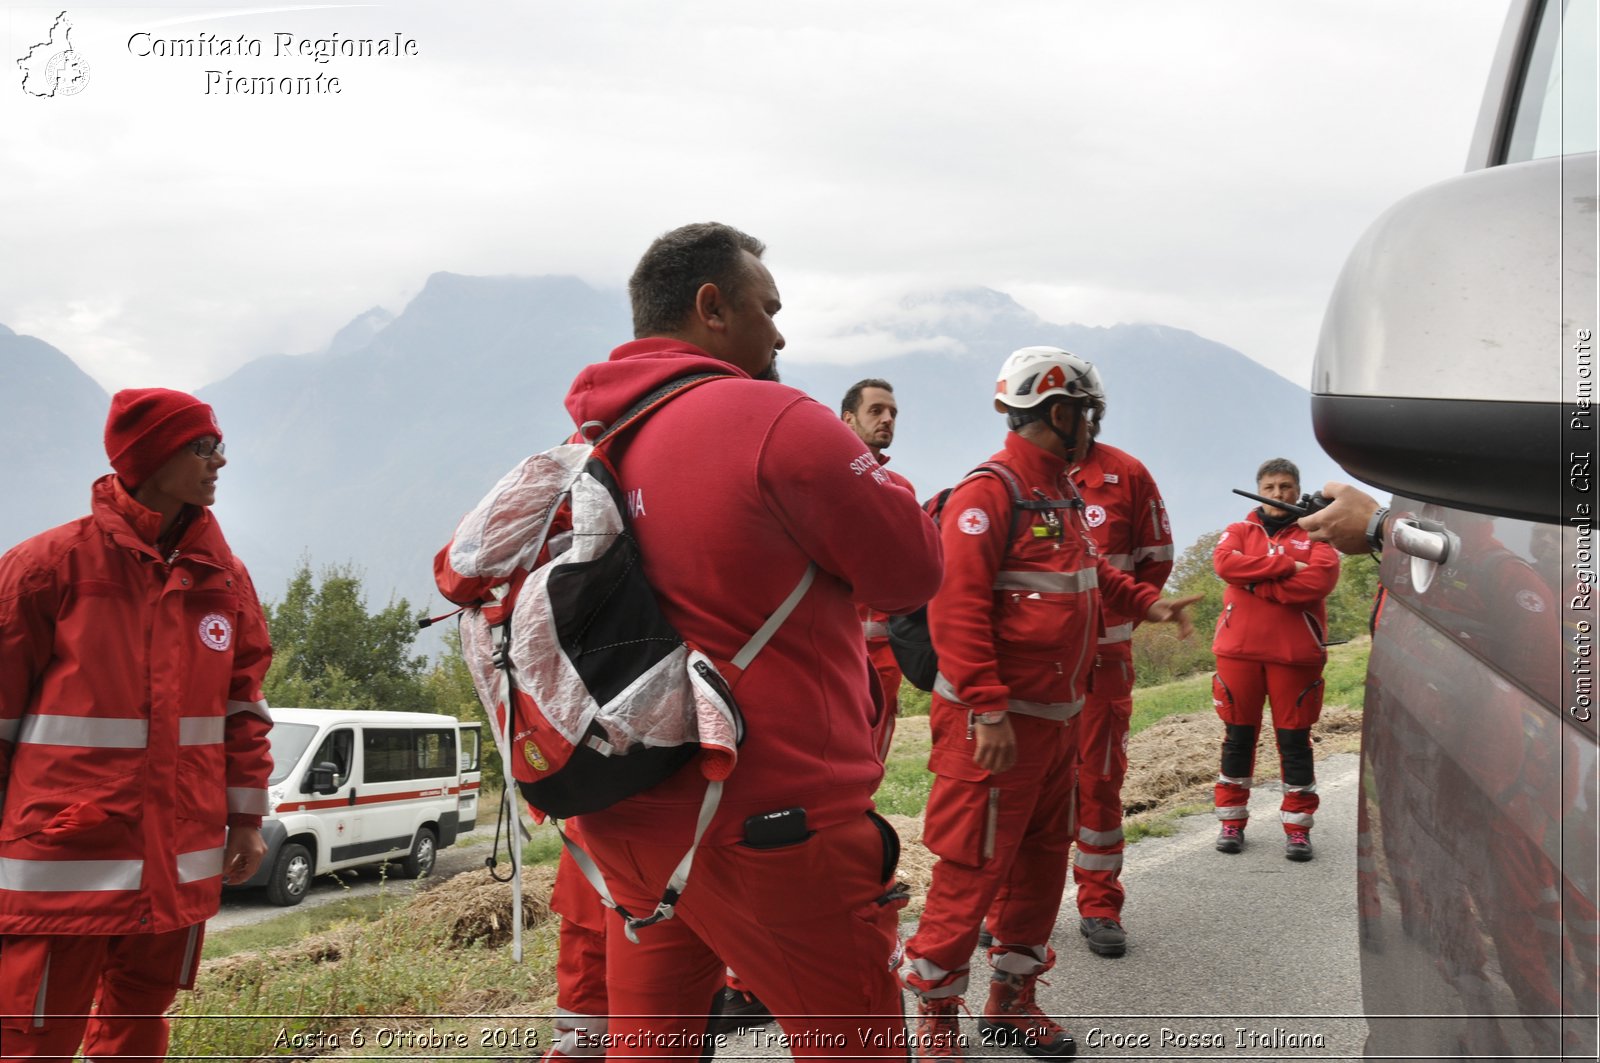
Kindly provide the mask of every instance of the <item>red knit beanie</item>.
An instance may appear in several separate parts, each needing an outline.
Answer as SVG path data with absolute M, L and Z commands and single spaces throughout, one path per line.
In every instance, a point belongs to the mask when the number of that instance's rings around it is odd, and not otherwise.
M 202 437 L 213 436 L 220 441 L 223 436 L 211 406 L 186 393 L 159 388 L 121 390 L 113 396 L 105 430 L 105 446 L 111 465 L 129 489 L 134 490 L 185 445 Z

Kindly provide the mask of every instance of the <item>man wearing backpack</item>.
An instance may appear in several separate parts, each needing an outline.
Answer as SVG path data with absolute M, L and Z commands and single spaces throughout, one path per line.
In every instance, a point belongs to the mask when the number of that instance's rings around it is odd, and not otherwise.
M 1132 636 L 1138 617 L 1107 608 L 1094 662 L 1093 680 L 1079 722 L 1079 771 L 1076 804 L 1078 822 L 1073 865 L 1081 932 L 1090 951 L 1112 958 L 1126 953 L 1126 936 L 1119 920 L 1125 894 L 1120 881 L 1124 847 L 1121 788 L 1127 771 L 1127 746 L 1134 679 Z M 1084 519 L 1105 561 L 1159 592 L 1173 568 L 1174 552 L 1170 524 L 1159 489 L 1143 463 L 1128 453 L 1098 440 L 1098 420 L 1094 422 L 1088 456 L 1071 472 L 1085 503 Z
M 931 706 L 933 788 L 925 815 L 924 842 L 938 857 L 919 930 L 907 944 L 902 981 L 918 997 L 918 1023 L 913 1040 L 921 1060 L 961 1057 L 958 1019 L 982 920 L 992 935 L 990 992 L 978 1025 L 987 1043 L 1017 1044 L 1032 1055 L 1060 1059 L 1075 1054 L 1075 1041 L 1034 1002 L 1036 982 L 1055 962 L 1048 941 L 1062 901 L 1073 834 L 1077 716 L 1082 709 L 1101 623 L 1101 599 L 1119 613 L 1177 625 L 1185 638 L 1192 630 L 1186 610 L 1198 598 L 1167 599 L 1098 558 L 1069 470 L 1086 455 L 1104 399 L 1093 365 L 1056 347 L 1028 347 L 1011 354 L 1001 369 L 994 403 L 1011 427 L 1003 449 L 990 460 L 1005 472 L 980 469 L 950 491 L 940 514 L 947 576 L 929 607 L 929 625 L 939 665 Z
M 893 442 L 898 416 L 898 408 L 890 382 L 869 377 L 854 384 L 846 393 L 841 403 L 841 418 L 858 436 L 881 466 L 886 466 L 889 458 L 884 452 Z M 887 758 L 898 712 L 902 673 L 890 646 L 887 614 L 863 605 L 859 608 L 870 663 L 883 694 L 884 708 L 874 735 L 881 760 Z M 892 482 L 915 495 L 915 489 L 905 477 L 885 467 L 883 471 Z
M 608 1038 L 619 1055 L 682 1056 L 705 1048 L 705 1007 L 722 984 L 725 963 L 773 1010 L 795 1056 L 902 1056 L 906 1051 L 895 967 L 898 956 L 897 910 L 905 901 L 893 882 L 897 845 L 887 825 L 869 813 L 882 769 L 871 740 L 875 714 L 855 601 L 896 613 L 915 608 L 937 591 L 942 570 L 938 533 L 910 493 L 896 486 L 857 437 L 826 408 L 776 380 L 779 296 L 758 241 L 726 225 L 705 222 L 670 231 L 651 244 L 629 281 L 636 339 L 580 373 L 566 400 L 576 425 L 608 424 L 666 382 L 709 371 L 729 374 L 686 392 L 648 417 L 612 452 L 647 576 L 664 614 L 683 637 L 719 663 L 728 662 L 815 565 L 816 579 L 745 670 L 724 668 L 745 723 L 743 743 L 672 919 L 641 928 L 632 943 L 614 914 L 607 917 Z M 692 767 L 631 798 L 578 818 L 586 844 L 621 906 L 648 913 L 694 834 L 707 780 Z

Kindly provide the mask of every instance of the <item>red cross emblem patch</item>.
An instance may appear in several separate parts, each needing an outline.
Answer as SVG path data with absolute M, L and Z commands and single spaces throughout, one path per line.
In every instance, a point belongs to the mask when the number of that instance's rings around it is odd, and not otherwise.
M 200 623 L 198 631 L 202 643 L 212 650 L 223 652 L 231 647 L 233 633 L 230 619 L 221 614 L 213 613 L 205 616 Z
M 957 519 L 957 526 L 964 533 L 970 535 L 982 535 L 990 528 L 989 518 L 985 511 L 979 508 L 974 507 L 963 511 Z

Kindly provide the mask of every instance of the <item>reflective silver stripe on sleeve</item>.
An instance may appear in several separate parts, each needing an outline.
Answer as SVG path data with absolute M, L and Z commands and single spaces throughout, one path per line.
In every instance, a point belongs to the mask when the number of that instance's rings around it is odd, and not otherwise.
M 1133 558 L 1135 563 L 1147 561 L 1171 561 L 1175 558 L 1174 547 L 1171 543 L 1164 545 L 1143 547 L 1135 551 Z
M 221 744 L 224 740 L 226 721 L 221 715 L 207 717 L 181 717 L 179 727 L 179 745 L 190 746 Z
M 256 815 L 265 815 L 270 811 L 266 788 L 229 787 L 227 791 L 228 812 Z
M 1122 853 L 1104 854 L 1091 854 L 1078 850 L 1075 855 L 1074 862 L 1077 867 L 1089 871 L 1109 871 L 1121 869 L 1123 863 L 1123 857 Z
M 147 746 L 148 725 L 146 720 L 34 714 L 23 718 L 16 741 L 20 744 L 29 744 L 99 748 L 143 749 Z
M 1083 698 L 1072 702 L 1052 703 L 1041 703 L 1009 698 L 1007 704 L 1008 710 L 1017 714 L 1058 721 L 1070 720 L 1080 712 L 1084 703 Z
M 865 620 L 863 624 L 863 631 L 865 639 L 883 639 L 889 636 L 888 624 L 880 620 Z
M 967 705 L 959 697 L 953 685 L 941 672 L 936 674 L 933 692 L 950 702 L 957 705 Z
M 1096 568 L 1086 568 L 1071 572 L 1038 571 L 1034 570 L 1003 570 L 996 573 L 993 589 L 1010 589 L 1062 593 L 1074 593 L 1087 591 L 1098 587 Z
M 230 700 L 227 704 L 226 714 L 230 716 L 242 712 L 251 712 L 270 722 L 272 718 L 267 703 L 263 700 L 251 702 Z
M 1217 806 L 1214 813 L 1218 819 L 1223 821 L 1241 819 L 1248 819 L 1249 811 L 1248 806 Z
M 176 868 L 179 883 L 189 883 L 220 876 L 223 870 L 224 847 L 215 848 L 178 854 L 176 858 Z
M 1104 558 L 1111 566 L 1123 571 L 1132 571 L 1134 567 L 1134 555 L 1122 553 L 1117 554 L 1110 554 L 1104 555 Z
M 1108 847 L 1124 841 L 1124 832 L 1120 827 L 1111 831 L 1096 831 L 1080 825 L 1078 832 L 1079 841 L 1086 844 L 1102 847 Z
M 0 720 L 0 741 L 6 741 L 15 742 L 21 723 L 21 718 L 17 719 Z
M 106 860 L 60 861 L 0 858 L 0 889 L 22 892 L 88 892 L 138 890 L 142 876 L 143 860 Z
M 1126 623 L 1108 627 L 1105 635 L 1098 640 L 1100 645 L 1117 644 L 1131 640 L 1134 628 L 1132 621 Z
M 1302 813 L 1280 812 L 1280 819 L 1285 824 L 1302 826 L 1308 828 L 1314 826 L 1314 816 L 1309 813 Z

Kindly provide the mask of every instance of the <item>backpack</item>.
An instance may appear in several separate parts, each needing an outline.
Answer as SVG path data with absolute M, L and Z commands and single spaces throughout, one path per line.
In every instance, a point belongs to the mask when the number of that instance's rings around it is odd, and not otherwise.
M 928 606 L 924 605 L 911 613 L 889 617 L 888 636 L 892 653 L 906 680 L 919 690 L 932 692 L 938 673 L 938 658 L 932 643 L 928 620 Z M 1081 497 L 1068 500 L 1027 498 L 1022 481 L 1005 465 L 990 460 L 972 470 L 956 485 L 940 491 L 924 504 L 924 508 L 937 525 L 947 500 L 956 487 L 980 475 L 993 475 L 1006 486 L 1011 502 L 1011 517 L 1007 545 L 1015 539 L 1023 520 L 1035 512 L 1082 507 Z
M 695 851 L 720 799 L 722 783 L 734 766 L 745 726 L 724 673 L 740 674 L 799 603 L 816 575 L 812 564 L 790 594 L 730 662 L 717 662 L 682 637 L 665 618 L 645 575 L 610 451 L 624 434 L 674 397 L 729 374 L 699 373 L 669 382 L 639 401 L 591 443 L 566 443 L 529 457 L 509 472 L 459 524 L 449 552 L 449 567 L 466 577 L 504 578 L 487 601 L 465 608 L 460 623 L 462 650 L 506 769 L 530 807 L 555 820 L 602 810 L 665 780 L 697 758 L 708 785 L 694 839 L 653 917 L 638 920 L 615 904 L 592 860 L 562 832 L 566 848 L 605 901 L 628 921 L 628 931 L 670 917 Z

